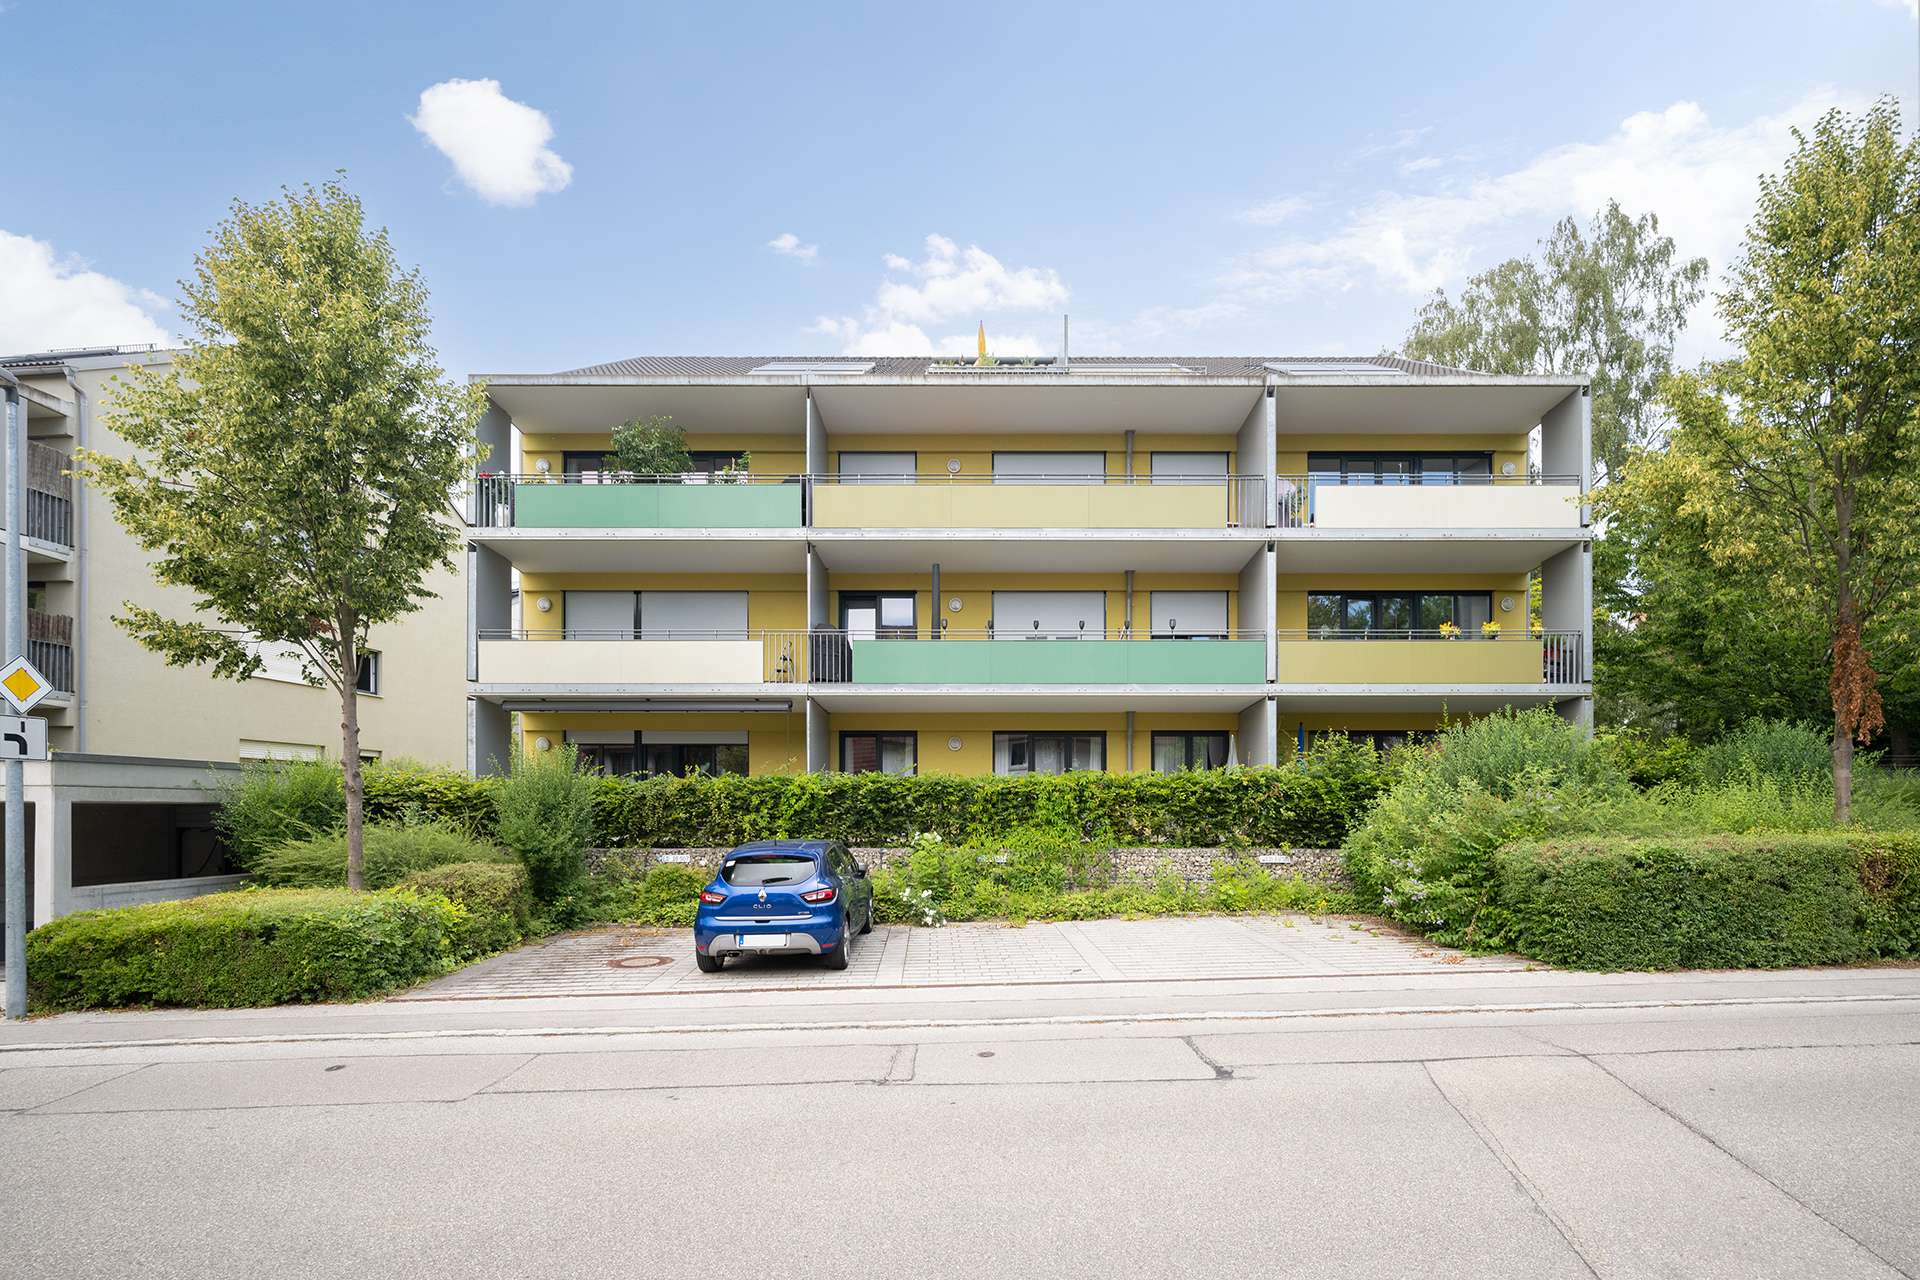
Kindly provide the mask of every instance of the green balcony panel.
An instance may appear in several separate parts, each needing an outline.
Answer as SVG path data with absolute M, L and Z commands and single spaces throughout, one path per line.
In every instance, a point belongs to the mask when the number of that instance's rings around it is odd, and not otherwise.
M 1265 679 L 1265 650 L 1263 641 L 1087 640 L 874 640 L 853 641 L 853 682 L 860 684 L 1059 684 L 1063 685 L 1260 684 Z
M 798 528 L 801 523 L 801 490 L 797 484 L 691 485 L 616 484 L 596 485 L 522 484 L 514 485 L 514 525 L 523 528 Z

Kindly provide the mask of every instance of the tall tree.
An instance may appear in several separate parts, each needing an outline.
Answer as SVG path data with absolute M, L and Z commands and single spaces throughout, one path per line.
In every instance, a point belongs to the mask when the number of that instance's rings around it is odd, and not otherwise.
M 1612 200 L 1594 216 L 1586 233 L 1572 217 L 1561 220 L 1541 244 L 1540 258 L 1512 258 L 1469 280 L 1456 302 L 1439 290 L 1422 308 L 1403 346 L 1406 355 L 1498 374 L 1592 374 L 1594 456 L 1604 477 L 1617 477 L 1634 447 L 1649 442 L 1658 426 L 1657 387 L 1672 366 L 1673 347 L 1691 308 L 1702 298 L 1707 268 L 1704 258 L 1678 260 L 1672 240 L 1660 233 L 1657 217 L 1650 213 L 1632 219 Z
M 1701 521 L 1705 547 L 1715 563 L 1754 577 L 1783 605 L 1819 622 L 1826 645 L 1837 821 L 1850 818 L 1854 742 L 1866 742 L 1884 725 L 1884 707 L 1867 635 L 1912 616 L 1920 591 L 1920 464 L 1920 146 L 1902 141 L 1897 103 L 1885 99 L 1858 117 L 1831 111 L 1797 142 L 1781 174 L 1762 178 L 1756 212 L 1717 306 L 1737 355 L 1670 378 L 1664 398 L 1675 423 L 1663 450 L 1635 461 L 1616 495 L 1602 495 L 1602 507 L 1646 499 L 1676 501 L 1679 515 Z
M 83 471 L 110 499 L 119 522 L 156 558 L 156 579 L 192 590 L 199 619 L 177 619 L 128 600 L 115 622 L 174 665 L 208 665 L 216 676 L 241 680 L 262 669 L 261 643 L 297 646 L 310 680 L 330 686 L 339 697 L 351 888 L 363 886 L 363 811 L 356 684 L 370 628 L 400 618 L 431 596 L 425 576 L 437 566 L 451 567 L 459 539 L 451 497 L 474 463 L 484 391 L 448 385 L 429 345 L 427 292 L 417 271 L 400 271 L 385 231 L 366 231 L 361 203 L 334 182 L 257 206 L 237 201 L 196 261 L 180 307 L 193 335 L 168 367 L 136 370 L 111 410 L 112 426 L 135 450 L 128 458 L 83 450 Z

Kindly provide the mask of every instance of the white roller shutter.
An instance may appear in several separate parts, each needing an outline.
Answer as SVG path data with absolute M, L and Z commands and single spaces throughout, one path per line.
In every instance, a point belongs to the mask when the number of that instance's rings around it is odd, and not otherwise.
M 843 451 L 838 455 L 839 476 L 842 483 L 892 483 L 912 480 L 916 470 L 917 454 L 910 452 L 855 452 Z
M 1228 592 L 1223 591 L 1154 591 L 1150 593 L 1150 609 L 1152 634 L 1156 636 L 1224 636 L 1228 629 Z
M 1101 482 L 1105 476 L 1106 458 L 1105 452 L 996 452 L 993 457 L 994 479 L 995 484 L 1028 484 Z
M 640 592 L 642 639 L 745 639 L 748 625 L 748 593 L 744 591 L 650 591 Z
M 1100 591 L 1049 592 L 1042 591 L 995 591 L 993 595 L 993 621 L 996 638 L 1041 637 L 1102 637 L 1105 630 L 1105 593 Z
M 1154 451 L 1151 456 L 1151 482 L 1155 484 L 1206 483 L 1224 483 L 1228 473 L 1228 454 L 1224 452 L 1168 452 Z
M 632 591 L 569 591 L 563 594 L 563 622 L 566 637 L 570 639 L 631 639 L 634 635 L 636 593 Z

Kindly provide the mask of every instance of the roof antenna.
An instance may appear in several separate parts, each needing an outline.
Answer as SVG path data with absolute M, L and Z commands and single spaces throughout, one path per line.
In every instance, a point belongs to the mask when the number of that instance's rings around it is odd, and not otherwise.
M 1070 334 L 1070 316 L 1063 312 L 1062 339 L 1062 345 L 1060 361 L 1060 368 L 1064 371 L 1070 368 L 1069 338 Z

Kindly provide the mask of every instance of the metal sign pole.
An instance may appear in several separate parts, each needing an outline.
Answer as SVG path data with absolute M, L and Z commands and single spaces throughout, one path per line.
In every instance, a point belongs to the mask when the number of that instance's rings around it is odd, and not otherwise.
M 5 761 L 5 1014 L 8 1019 L 25 1018 L 27 1010 L 25 943 L 30 905 L 27 900 L 23 762 L 16 758 Z M 5 554 L 5 652 L 8 662 L 25 656 L 26 584 L 23 536 L 23 505 L 26 408 L 15 385 L 6 389 L 5 496 L 6 537 Z

